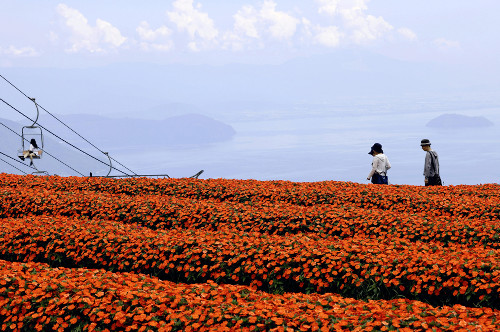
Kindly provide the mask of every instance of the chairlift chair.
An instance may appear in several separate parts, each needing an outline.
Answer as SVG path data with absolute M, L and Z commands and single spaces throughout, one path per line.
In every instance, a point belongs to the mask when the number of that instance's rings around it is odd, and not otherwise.
M 38 106 L 34 98 L 30 98 L 35 104 L 37 112 L 37 116 L 33 123 L 29 126 L 22 126 L 21 137 L 22 142 L 21 145 L 21 149 L 18 150 L 18 157 L 23 161 L 29 150 L 29 146 L 28 144 L 33 138 L 37 142 L 38 148 L 32 151 L 31 156 L 34 159 L 41 159 L 43 153 L 44 145 L 44 139 L 42 129 L 36 125 L 39 115 L 39 111 Z
M 22 147 L 18 151 L 18 157 L 23 160 L 25 159 L 25 156 L 29 150 L 29 143 L 33 138 L 37 142 L 38 148 L 33 150 L 31 155 L 33 159 L 41 159 L 43 152 L 44 146 L 43 133 L 40 127 L 34 126 L 23 126 L 21 135 L 22 143 Z

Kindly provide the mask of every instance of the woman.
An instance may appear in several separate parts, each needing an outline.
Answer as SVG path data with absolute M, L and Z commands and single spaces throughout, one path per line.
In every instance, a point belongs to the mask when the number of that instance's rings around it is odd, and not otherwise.
M 367 180 L 371 180 L 372 184 L 388 184 L 387 170 L 391 168 L 390 162 L 387 157 L 383 152 L 381 144 L 375 143 L 371 148 L 369 154 L 373 156 L 372 169 L 368 175 Z
M 31 161 L 30 162 L 30 166 L 34 165 L 33 164 L 33 157 L 36 156 L 38 151 L 35 152 L 35 148 L 37 151 L 39 148 L 34 138 L 33 137 L 30 141 L 30 145 L 28 150 L 23 152 L 24 154 L 24 158 L 28 158 L 29 157 Z

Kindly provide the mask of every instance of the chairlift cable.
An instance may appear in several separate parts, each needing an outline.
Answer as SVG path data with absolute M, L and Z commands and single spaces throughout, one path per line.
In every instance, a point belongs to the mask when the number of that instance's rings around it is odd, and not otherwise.
M 41 108 L 59 122 L 90 145 L 96 149 L 100 152 L 108 156 L 108 153 L 100 149 L 81 135 L 71 128 L 61 120 L 55 116 L 47 110 L 41 105 L 37 103 L 40 108 Z M 124 168 L 135 175 L 137 174 L 114 158 L 110 156 L 108 157 L 110 158 Z M 121 172 L 125 174 L 127 173 L 123 172 Z
M 106 165 L 109 166 L 104 162 L 86 152 L 69 142 L 57 135 L 43 126 L 39 124 L 37 125 L 57 138 L 62 141 L 81 152 L 97 161 Z M 33 120 L 17 109 L 1 98 L 0 97 L 0 101 L 1 101 L 28 119 L 28 120 L 33 121 Z M 126 175 L 130 176 L 130 175 L 123 171 L 114 167 L 110 167 Z M 77 172 L 83 176 L 86 176 L 79 172 Z
M 8 162 L 1 158 L 0 157 L 0 161 L 2 161 L 7 164 L 16 169 L 25 175 L 29 174 L 23 171 L 17 167 Z
M 5 153 L 0 151 L 0 155 L 1 154 L 21 164 L 27 167 L 30 167 L 28 166 L 21 161 Z
M 26 175 L 28 174 L 19 168 L 3 159 L 4 158 L 0 158 L 0 160 L 14 168 Z M 4 155 L 18 162 L 19 162 L 25 166 L 26 166 L 25 164 L 0 151 L 0 154 Z
M 106 154 L 105 152 L 100 149 L 81 135 L 71 128 L 61 120 L 47 110 L 41 105 L 35 102 L 34 99 L 28 96 L 2 75 L 0 73 L 0 77 L 1 77 L 8 83 L 27 98 L 33 101 L 41 108 L 55 119 L 66 127 L 82 139 L 99 151 L 104 154 Z M 135 175 L 137 175 L 137 174 L 115 159 L 111 157 L 110 158 L 123 167 Z M 123 172 L 121 172 L 125 174 L 127 173 Z
M 82 176 L 86 176 L 84 174 L 78 171 L 64 162 L 59 159 L 53 155 L 48 152 L 44 149 L 44 153 L 48 155 L 64 165 L 72 170 Z M 15 131 L 9 127 L 4 124 L 0 122 L 0 125 L 4 126 L 6 128 L 11 131 L 18 136 L 29 142 L 26 138 L 24 138 Z

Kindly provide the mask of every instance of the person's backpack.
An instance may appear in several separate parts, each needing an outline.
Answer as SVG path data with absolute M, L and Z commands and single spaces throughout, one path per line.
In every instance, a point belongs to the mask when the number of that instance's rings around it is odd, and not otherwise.
M 435 163 L 436 154 L 432 152 L 435 152 L 433 151 L 429 151 L 431 158 L 431 166 L 434 170 L 434 176 L 433 176 L 428 179 L 430 185 L 434 185 L 441 186 L 443 185 L 442 180 L 440 176 L 439 171 L 437 168 L 436 161 Z

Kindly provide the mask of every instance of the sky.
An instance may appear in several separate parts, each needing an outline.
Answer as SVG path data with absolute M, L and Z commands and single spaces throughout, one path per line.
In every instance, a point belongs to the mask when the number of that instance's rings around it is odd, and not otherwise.
M 237 131 L 234 140 L 208 147 L 204 145 L 186 150 L 173 148 L 163 153 L 164 158 L 150 163 L 163 170 L 178 167 L 180 175 L 206 167 L 208 176 L 232 176 L 240 178 L 314 180 L 332 178 L 357 181 L 364 179 L 365 170 L 356 168 L 369 163 L 365 149 L 380 141 L 390 152 L 395 183 L 421 183 L 419 140 L 425 136 L 436 142 L 451 184 L 495 181 L 498 177 L 498 156 L 494 147 L 500 140 L 496 127 L 474 131 L 460 130 L 446 132 L 427 128 L 425 123 L 442 114 L 451 113 L 488 117 L 498 127 L 500 112 L 500 1 L 496 0 L 168 0 L 159 1 L 109 0 L 65 1 L 0 0 L 0 73 L 53 113 L 61 115 L 81 114 L 158 120 L 194 111 L 231 125 Z M 5 82 L 0 82 L 0 96 L 19 109 L 33 112 L 33 103 Z M 124 156 L 137 169 L 146 165 L 140 151 L 132 156 L 126 146 Z M 13 118 L 18 115 L 6 105 L 0 105 L 0 118 Z M 482 165 L 475 178 L 462 178 L 463 169 L 476 169 Z M 464 160 L 457 151 L 469 151 L 476 158 Z M 81 135 L 92 136 L 94 128 L 89 125 Z M 104 150 L 119 153 L 117 147 L 104 144 Z
M 228 1 L 210 0 L 134 1 L 130 0 L 70 1 L 0 0 L 0 67 L 76 67 L 99 66 L 113 63 L 142 62 L 162 64 L 178 63 L 223 65 L 230 63 L 279 64 L 295 58 L 352 49 L 370 52 L 405 61 L 454 63 L 472 66 L 497 64 L 500 51 L 500 21 L 497 16 L 500 11 L 500 2 L 496 0 L 309 0 L 236 0 Z

